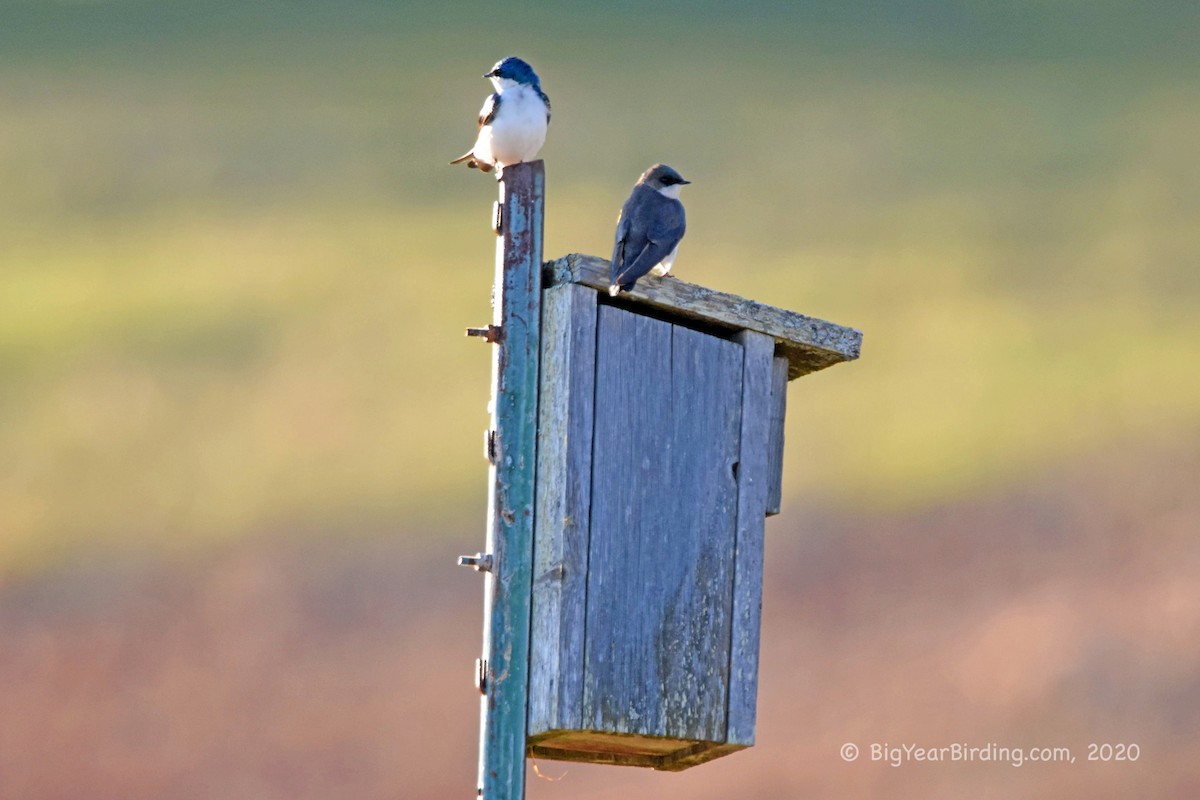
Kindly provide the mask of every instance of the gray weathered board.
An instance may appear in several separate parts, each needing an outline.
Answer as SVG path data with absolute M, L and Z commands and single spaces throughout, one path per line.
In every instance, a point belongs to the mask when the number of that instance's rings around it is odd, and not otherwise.
M 861 333 L 671 279 L 645 279 L 616 305 L 606 299 L 607 261 L 572 255 L 551 264 L 543 295 L 541 377 L 529 703 L 529 752 L 535 756 L 679 770 L 753 744 L 757 683 L 764 516 L 778 512 L 787 379 L 857 356 Z
M 744 329 L 766 334 L 775 340 L 778 354 L 788 359 L 788 380 L 859 357 L 863 335 L 860 331 L 694 284 L 672 277 L 647 276 L 639 280 L 631 292 L 620 294 L 622 300 L 696 323 L 726 330 L 730 335 Z M 569 254 L 546 265 L 546 285 L 575 283 L 605 292 L 609 284 L 610 263 L 603 258 L 580 254 Z

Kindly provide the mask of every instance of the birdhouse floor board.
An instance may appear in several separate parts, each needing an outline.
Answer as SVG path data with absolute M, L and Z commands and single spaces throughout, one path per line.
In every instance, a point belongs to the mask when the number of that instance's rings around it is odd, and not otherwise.
M 678 771 L 742 749 L 744 746 L 683 739 L 649 737 L 630 734 L 617 734 L 598 731 L 551 731 L 531 738 L 527 753 L 534 758 L 623 766 L 644 767 L 667 771 Z

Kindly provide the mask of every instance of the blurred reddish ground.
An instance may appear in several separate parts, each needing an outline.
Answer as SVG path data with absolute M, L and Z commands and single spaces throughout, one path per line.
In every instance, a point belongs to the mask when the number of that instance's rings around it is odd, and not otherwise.
M 1180 449 L 1103 457 L 972 501 L 902 516 L 833 516 L 794 501 L 769 523 L 758 741 L 754 749 L 678 774 L 541 761 L 529 781 L 530 798 L 981 798 L 1200 798 L 1200 453 Z M 476 574 L 453 567 L 453 556 L 479 548 L 475 531 L 446 536 L 444 552 L 414 551 L 407 537 L 295 539 L 268 535 L 211 555 L 202 563 L 89 563 L 0 586 L 0 797 L 4 800 L 189 798 L 464 798 L 474 796 L 478 700 L 469 680 L 479 641 L 481 586 Z M 1070 747 L 1075 764 L 909 763 L 897 768 L 871 759 L 870 745 Z M 1139 744 L 1137 762 L 1087 762 L 1088 743 Z M 838 749 L 849 741 L 862 748 L 856 763 L 843 762 Z

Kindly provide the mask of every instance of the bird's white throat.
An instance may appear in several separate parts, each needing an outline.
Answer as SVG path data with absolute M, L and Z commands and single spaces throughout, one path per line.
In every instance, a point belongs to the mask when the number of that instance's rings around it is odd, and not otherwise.
M 497 76 L 490 77 L 490 79 L 496 91 L 501 92 L 523 85 L 514 80 Z
M 657 190 L 660 194 L 670 199 L 679 199 L 682 186 L 681 184 L 673 184 L 675 185 L 665 186 L 658 189 Z

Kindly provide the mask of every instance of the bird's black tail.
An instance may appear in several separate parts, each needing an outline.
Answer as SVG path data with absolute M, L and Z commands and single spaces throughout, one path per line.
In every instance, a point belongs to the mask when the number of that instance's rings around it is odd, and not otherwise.
M 493 169 L 493 165 L 476 160 L 473 155 L 473 150 L 468 152 L 448 163 L 454 165 L 465 162 L 469 168 L 478 169 L 485 173 L 489 172 Z

